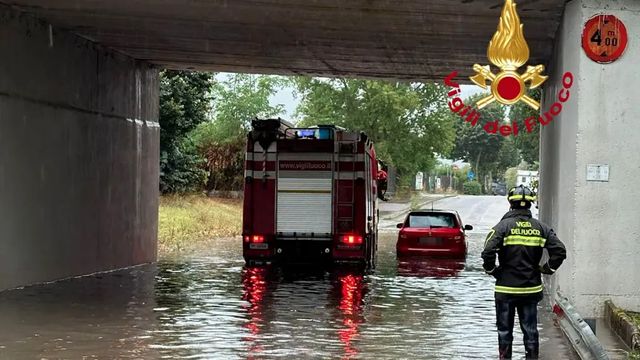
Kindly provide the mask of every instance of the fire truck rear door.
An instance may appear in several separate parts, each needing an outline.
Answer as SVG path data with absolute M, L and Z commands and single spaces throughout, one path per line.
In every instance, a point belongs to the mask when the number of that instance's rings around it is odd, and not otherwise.
M 312 232 L 315 237 L 330 236 L 332 231 L 332 162 L 328 160 L 316 160 L 325 157 L 330 159 L 331 154 L 322 154 L 316 157 L 305 154 L 310 160 L 288 159 L 282 155 L 278 162 L 277 201 L 277 232 L 286 235 L 296 234 L 303 236 L 310 236 Z

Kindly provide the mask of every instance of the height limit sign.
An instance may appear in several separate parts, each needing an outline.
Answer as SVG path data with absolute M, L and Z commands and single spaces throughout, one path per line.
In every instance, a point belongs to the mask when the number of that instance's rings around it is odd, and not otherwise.
M 622 21 L 612 15 L 597 15 L 586 22 L 582 35 L 582 46 L 587 56 L 594 61 L 600 63 L 610 63 L 616 61 L 623 53 L 627 45 L 628 37 L 626 28 Z

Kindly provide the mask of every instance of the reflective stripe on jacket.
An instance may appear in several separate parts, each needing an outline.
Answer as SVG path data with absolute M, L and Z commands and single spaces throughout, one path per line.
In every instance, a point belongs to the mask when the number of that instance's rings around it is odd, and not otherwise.
M 553 230 L 545 224 L 533 218 L 530 211 L 526 209 L 510 210 L 494 228 L 488 234 L 482 254 L 484 269 L 496 278 L 495 296 L 540 296 L 543 289 L 539 266 L 543 253 L 543 249 L 547 249 L 549 254 L 548 266 L 555 271 L 566 257 L 566 251 L 564 245 L 558 238 Z M 496 256 L 500 265 L 496 268 Z

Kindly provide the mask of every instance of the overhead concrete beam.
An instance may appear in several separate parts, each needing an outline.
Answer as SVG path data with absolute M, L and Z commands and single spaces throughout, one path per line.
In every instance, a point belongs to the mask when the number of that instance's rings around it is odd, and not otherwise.
M 503 0 L 441 0 L 379 1 L 332 0 L 316 1 L 298 0 L 170 1 L 133 1 L 119 0 L 105 1 L 45 0 L 0 0 L 20 10 L 130 56 L 169 68 L 285 74 L 300 74 L 417 80 L 440 80 L 453 70 L 470 76 L 472 65 L 485 59 L 487 45 L 497 26 Z M 551 55 L 553 43 L 565 1 L 550 0 L 528 1 L 522 0 L 518 7 L 531 51 L 531 63 L 547 63 Z

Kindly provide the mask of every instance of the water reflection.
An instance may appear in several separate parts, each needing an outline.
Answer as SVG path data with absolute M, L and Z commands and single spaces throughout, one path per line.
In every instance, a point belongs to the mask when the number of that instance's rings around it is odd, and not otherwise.
M 342 318 L 342 328 L 338 330 L 338 337 L 343 345 L 344 353 L 342 359 L 350 359 L 356 357 L 359 352 L 354 342 L 359 338 L 359 327 L 364 321 L 362 311 L 367 290 L 363 274 L 355 273 L 337 274 L 337 281 L 334 282 L 335 293 L 339 294 L 339 302 L 338 309 L 340 310 Z
M 365 321 L 363 310 L 367 301 L 368 287 L 364 273 L 356 269 L 293 267 L 282 268 L 267 266 L 269 267 L 245 267 L 242 271 L 242 291 L 241 298 L 244 302 L 243 307 L 247 321 L 244 327 L 247 333 L 242 339 L 246 346 L 248 358 L 260 358 L 272 356 L 292 356 L 303 349 L 328 356 L 335 357 L 338 353 L 341 359 L 350 359 L 358 357 L 360 353 L 357 344 L 360 338 L 360 327 Z
M 249 302 L 243 306 L 249 317 L 248 321 L 244 327 L 248 330 L 249 334 L 242 339 L 248 344 L 248 358 L 253 359 L 255 355 L 260 354 L 265 349 L 256 340 L 261 333 L 261 329 L 264 325 L 264 303 L 267 290 L 267 277 L 269 269 L 265 267 L 252 267 L 243 269 L 242 277 L 243 291 L 242 300 Z
M 15 291 L 0 293 L 0 359 L 67 358 L 175 359 L 180 358 L 216 359 L 311 358 L 385 358 L 465 359 L 494 357 L 497 345 L 495 337 L 492 280 L 482 272 L 478 256 L 482 241 L 479 236 L 466 263 L 443 259 L 396 260 L 394 238 L 388 237 L 380 244 L 377 270 L 371 275 L 353 269 L 245 267 L 236 239 L 221 240 L 216 244 L 215 255 L 171 261 Z M 558 335 L 543 328 L 542 339 L 554 339 Z
M 435 258 L 413 257 L 405 257 L 398 259 L 397 276 L 429 277 L 440 278 L 454 277 L 458 277 L 460 273 L 465 267 L 465 261 L 460 259 Z

